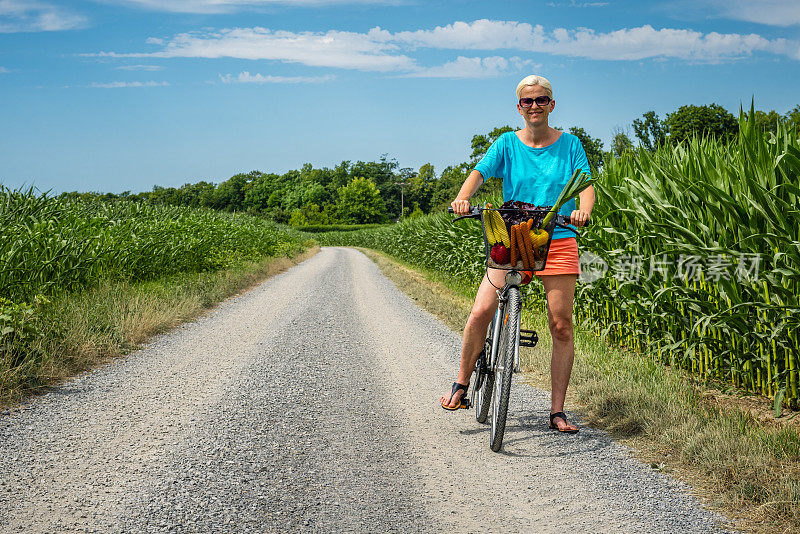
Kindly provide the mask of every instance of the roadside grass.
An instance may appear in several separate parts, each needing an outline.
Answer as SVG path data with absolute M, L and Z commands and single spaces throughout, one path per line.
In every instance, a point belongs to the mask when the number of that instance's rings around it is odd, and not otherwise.
M 794 421 L 775 422 L 759 415 L 751 406 L 732 401 L 732 395 L 722 398 L 712 388 L 714 383 L 702 382 L 679 369 L 665 367 L 655 358 L 614 348 L 594 334 L 578 330 L 576 334 L 576 356 L 568 399 L 569 408 L 582 414 L 590 425 L 603 429 L 633 448 L 637 456 L 655 470 L 668 472 L 688 482 L 709 505 L 724 512 L 741 529 L 754 532 L 797 532 L 800 528 L 800 431 Z M 458 283 L 437 272 L 412 267 L 379 252 L 360 248 L 381 270 L 415 301 L 457 331 L 461 331 L 472 304 L 477 284 Z M 539 347 L 523 350 L 522 359 L 526 381 L 549 390 L 550 341 L 544 311 L 524 309 L 523 324 L 541 333 Z M 760 403 L 763 412 L 770 412 L 770 402 Z
M 68 377 L 131 351 L 153 335 L 166 331 L 198 316 L 214 305 L 314 255 L 320 248 L 315 247 L 289 257 L 270 257 L 257 261 L 242 262 L 220 271 L 193 273 L 179 273 L 148 281 L 130 283 L 105 279 L 89 289 L 57 295 L 37 309 L 36 318 L 40 335 L 25 348 L 37 357 L 27 358 L 22 365 L 3 367 L 7 370 L 0 378 L 0 407 L 12 404 L 27 394 L 46 391 L 49 387 Z

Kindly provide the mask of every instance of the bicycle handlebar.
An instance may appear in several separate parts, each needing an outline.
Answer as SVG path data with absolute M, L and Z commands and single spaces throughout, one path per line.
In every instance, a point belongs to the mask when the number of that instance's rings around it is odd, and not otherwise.
M 485 209 L 478 206 L 471 206 L 470 212 L 466 215 L 462 215 L 454 219 L 453 222 L 463 219 L 470 218 L 481 218 L 481 212 Z M 568 227 L 571 223 L 569 217 L 557 214 L 555 218 L 555 225 L 569 230 L 575 232 L 573 229 Z M 448 213 L 454 214 L 455 213 L 452 207 L 448 207 Z M 585 227 L 591 222 L 587 221 L 584 225 Z

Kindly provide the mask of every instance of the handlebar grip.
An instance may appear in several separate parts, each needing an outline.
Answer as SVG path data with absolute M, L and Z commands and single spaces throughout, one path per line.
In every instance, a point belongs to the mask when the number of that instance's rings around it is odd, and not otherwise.
M 571 221 L 570 217 L 566 216 L 559 215 L 557 219 L 556 219 L 558 224 L 559 223 L 563 225 L 570 225 L 574 224 Z M 592 223 L 591 222 L 591 218 L 582 226 L 585 227 Z
M 469 214 L 459 216 L 454 219 L 453 218 L 453 222 L 459 221 L 459 220 L 467 218 L 480 218 L 481 209 L 477 206 L 471 206 Z M 455 214 L 455 213 L 452 207 L 448 207 L 448 212 L 451 214 Z
M 470 206 L 469 213 L 472 214 L 478 214 L 480 209 L 479 206 Z M 455 213 L 452 207 L 448 207 L 448 213 L 453 214 Z

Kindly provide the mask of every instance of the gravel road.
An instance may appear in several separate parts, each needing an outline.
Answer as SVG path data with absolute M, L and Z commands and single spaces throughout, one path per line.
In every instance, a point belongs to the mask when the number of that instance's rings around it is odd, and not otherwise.
M 129 356 L 73 379 L 53 391 L 0 415 L 0 529 L 4 532 L 479 532 L 723 532 L 724 519 L 701 508 L 686 486 L 632 459 L 628 450 L 610 440 L 604 433 L 584 426 L 577 436 L 559 435 L 546 430 L 549 394 L 518 382 L 514 385 L 504 448 L 499 455 L 488 450 L 488 427 L 476 423 L 472 411 L 443 412 L 437 398 L 450 387 L 457 363 L 460 336 L 414 305 L 361 252 L 340 248 L 324 248 L 315 257 L 216 307 L 204 317 L 156 339 Z

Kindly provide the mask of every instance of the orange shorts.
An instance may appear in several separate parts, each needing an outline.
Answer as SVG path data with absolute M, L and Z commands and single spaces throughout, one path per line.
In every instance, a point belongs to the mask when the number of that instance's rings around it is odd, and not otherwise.
M 569 274 L 580 275 L 579 259 L 577 242 L 574 237 L 552 240 L 549 251 L 545 268 L 544 270 L 535 272 L 536 276 L 558 275 Z

